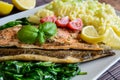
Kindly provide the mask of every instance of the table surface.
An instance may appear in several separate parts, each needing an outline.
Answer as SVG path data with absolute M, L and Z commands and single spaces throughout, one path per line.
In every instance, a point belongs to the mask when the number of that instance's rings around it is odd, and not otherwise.
M 120 80 L 120 61 L 119 61 L 109 69 L 102 75 L 100 77 L 98 80 Z M 98 0 L 103 3 L 103 2 L 106 3 L 107 3 L 113 6 L 116 10 L 120 10 L 120 0 Z M 38 6 L 42 5 L 46 3 L 48 3 L 53 0 L 36 0 L 37 2 L 36 6 Z M 14 9 L 12 12 L 12 14 L 19 12 L 21 12 L 15 8 Z M 10 3 L 11 3 L 11 0 L 3 0 Z
M 108 3 L 112 5 L 114 7 L 115 7 L 116 10 L 120 10 L 120 0 L 98 0 L 101 2 Z
M 116 10 L 120 10 L 120 0 L 98 0 L 101 2 L 108 3 L 114 7 L 115 7 Z M 36 0 L 37 2 L 36 6 L 42 5 L 46 3 L 48 3 L 53 0 Z M 18 11 L 15 7 L 12 13 L 20 12 L 19 11 L 19 9 Z M 10 3 L 11 3 L 11 0 L 2 0 Z

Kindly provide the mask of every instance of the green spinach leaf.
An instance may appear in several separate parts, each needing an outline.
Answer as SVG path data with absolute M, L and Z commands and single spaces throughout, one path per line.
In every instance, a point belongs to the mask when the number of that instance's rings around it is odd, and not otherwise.
M 14 21 L 11 21 L 1 26 L 0 25 L 0 30 L 1 30 L 15 26 L 20 24 L 23 25 L 30 25 L 34 24 L 30 22 L 26 19 L 28 18 L 20 18 L 22 19 L 18 19 Z
M 72 77 L 80 74 L 84 72 L 81 72 L 77 64 L 57 64 L 50 62 L 32 62 L 16 61 L 3 61 L 5 62 L 1 62 L 0 65 L 0 80 L 70 80 Z M 84 73 L 86 74 L 85 71 Z

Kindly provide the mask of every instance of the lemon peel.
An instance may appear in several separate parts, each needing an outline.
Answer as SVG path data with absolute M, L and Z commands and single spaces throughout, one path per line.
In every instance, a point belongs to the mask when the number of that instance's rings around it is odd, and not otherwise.
M 10 14 L 14 6 L 13 5 L 6 2 L 0 1 L 0 16 L 4 16 Z
M 12 2 L 15 6 L 17 9 L 21 10 L 21 11 L 30 9 L 34 8 L 36 4 L 36 0 L 12 0 Z
M 81 34 L 80 35 L 81 39 L 89 43 L 98 43 L 103 41 L 104 37 L 104 35 L 100 36 L 97 31 L 93 26 L 87 26 L 83 28 Z

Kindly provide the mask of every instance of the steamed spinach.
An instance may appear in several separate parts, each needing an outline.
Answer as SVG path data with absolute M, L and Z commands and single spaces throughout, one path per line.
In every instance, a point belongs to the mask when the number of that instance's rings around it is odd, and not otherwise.
M 79 75 L 81 72 L 77 64 L 57 64 L 50 62 L 31 62 L 15 61 L 4 61 L 6 62 L 1 62 L 0 65 L 0 80 L 70 80 L 71 78 L 72 77 L 76 75 Z

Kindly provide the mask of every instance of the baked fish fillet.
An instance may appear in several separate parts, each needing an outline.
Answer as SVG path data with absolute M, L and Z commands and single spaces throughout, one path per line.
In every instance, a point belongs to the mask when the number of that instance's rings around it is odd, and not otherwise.
M 115 53 L 110 50 L 99 50 L 95 51 L 87 50 L 88 51 L 84 50 L 45 50 L 33 49 L 23 48 L 25 49 L 15 48 L 0 48 L 0 61 L 11 60 L 17 60 L 32 61 L 48 61 L 58 63 L 71 63 L 84 62 L 93 60 L 104 57 L 109 56 L 115 55 Z
M 58 30 L 57 35 L 53 38 L 49 40 L 47 40 L 47 42 L 45 44 L 41 45 L 37 43 L 33 44 L 25 44 L 20 42 L 17 38 L 17 33 L 20 29 L 22 26 L 16 26 L 14 27 L 8 28 L 0 31 L 0 46 L 3 47 L 8 47 L 15 46 L 21 48 L 32 48 L 47 49 L 76 49 L 81 50 L 79 49 L 84 50 L 102 50 L 102 49 L 99 45 L 95 44 L 89 44 L 81 42 L 78 38 L 77 40 L 78 34 L 78 32 L 75 33 L 67 30 L 68 29 L 64 29 L 58 28 Z
M 49 40 L 47 40 L 47 42 L 42 45 L 38 44 L 39 43 L 31 44 L 25 44 L 20 42 L 17 38 L 17 33 L 21 28 L 23 26 L 19 25 L 21 26 L 17 26 L 5 29 L 0 31 L 0 47 L 1 45 L 0 52 L 0 61 L 11 60 L 20 60 L 33 61 L 31 60 L 40 61 L 49 61 L 57 63 L 70 63 L 83 62 L 93 60 L 104 57 L 109 56 L 111 56 L 115 54 L 115 53 L 110 50 L 107 50 L 101 47 L 97 44 L 90 44 L 83 42 L 79 39 L 78 40 L 79 32 L 72 32 L 66 29 L 64 29 L 58 28 L 58 31 L 56 36 Z M 12 48 L 10 47 L 14 46 L 17 48 Z

